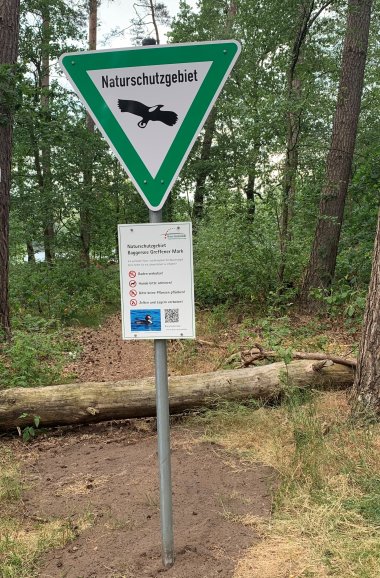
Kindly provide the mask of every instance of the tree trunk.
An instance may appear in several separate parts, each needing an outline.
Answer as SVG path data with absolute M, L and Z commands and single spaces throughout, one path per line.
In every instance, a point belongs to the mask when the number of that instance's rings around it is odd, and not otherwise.
M 282 199 L 280 233 L 280 257 L 279 278 L 280 284 L 285 281 L 285 274 L 287 257 L 292 236 L 292 224 L 296 191 L 296 181 L 299 159 L 299 139 L 301 127 L 302 105 L 302 89 L 301 80 L 297 75 L 298 64 L 302 61 L 302 52 L 308 32 L 313 24 L 323 11 L 331 2 L 330 0 L 321 5 L 319 9 L 313 13 L 315 6 L 315 0 L 304 0 L 300 7 L 295 37 L 292 47 L 290 63 L 287 73 L 287 101 L 288 105 L 287 116 L 287 137 L 282 189 Z
M 5 430 L 18 426 L 32 425 L 34 416 L 40 416 L 41 427 L 45 426 L 92 423 L 108 420 L 155 416 L 156 409 L 154 377 L 139 380 L 101 383 L 88 383 L 52 386 L 41 388 L 19 388 L 0 391 L 0 429 Z M 266 401 L 273 400 L 279 397 L 288 384 L 297 387 L 348 387 L 352 385 L 354 373 L 352 369 L 332 362 L 294 361 L 286 366 L 283 362 L 258 367 L 169 378 L 170 413 L 178 413 L 196 408 L 213 406 L 222 400 L 237 400 L 256 399 Z M 24 413 L 29 415 L 25 418 L 19 418 Z
M 212 143 L 215 131 L 217 115 L 217 110 L 214 106 L 205 124 L 205 131 L 201 151 L 198 175 L 196 179 L 195 187 L 193 211 L 193 220 L 194 232 L 196 232 L 197 225 L 203 217 L 205 193 L 205 185 L 207 177 L 210 172 L 210 162 Z M 226 20 L 221 37 L 229 38 L 232 30 L 233 25 L 237 12 L 237 6 L 234 0 L 226 4 Z
M 369 287 L 360 347 L 359 351 L 357 369 L 354 385 L 351 396 L 351 402 L 355 413 L 363 412 L 380 415 L 380 212 L 379 212 L 377 232 L 376 236 L 371 279 Z
M 11 336 L 8 287 L 9 269 L 9 217 L 12 146 L 13 126 L 13 109 L 15 102 L 16 67 L 19 33 L 19 0 L 0 0 L 0 69 L 2 69 L 2 92 L 0 102 L 0 342 L 4 340 L 9 341 Z
M 85 154 L 85 164 L 83 172 L 83 188 L 81 197 L 80 218 L 80 236 L 81 244 L 80 259 L 83 267 L 89 267 L 90 263 L 91 231 L 91 213 L 90 211 L 93 186 L 93 161 L 92 146 L 93 136 L 95 132 L 95 124 L 89 113 L 86 113 L 86 125 L 87 129 L 90 134 L 90 143 L 87 154 Z M 89 50 L 96 50 L 97 44 L 97 10 L 98 0 L 89 0 Z
M 215 130 L 217 114 L 216 108 L 214 106 L 205 124 L 205 131 L 201 150 L 201 154 L 199 164 L 200 166 L 196 180 L 195 187 L 194 200 L 193 219 L 195 228 L 201 219 L 203 215 L 205 192 L 205 185 L 207 177 L 210 171 L 210 161 L 212 142 Z
M 307 4 L 303 3 L 299 8 L 300 12 L 296 32 L 295 39 L 292 48 L 291 59 L 287 74 L 287 99 L 288 103 L 287 118 L 287 138 L 282 190 L 281 222 L 280 233 L 280 257 L 279 280 L 281 284 L 284 280 L 286 262 L 289 244 L 291 240 L 291 227 L 293 215 L 296 184 L 296 178 L 298 167 L 298 144 L 300 131 L 301 115 L 301 81 L 296 74 L 297 65 L 301 57 L 301 51 L 305 41 L 314 4 L 313 0 Z
M 310 258 L 301 294 L 302 301 L 312 303 L 309 293 L 312 288 L 329 289 L 334 276 L 346 196 L 350 177 L 359 116 L 368 43 L 372 0 L 349 0 L 345 39 L 343 48 L 341 72 L 330 150 L 327 157 L 326 178 L 320 199 L 319 215 Z
M 35 253 L 32 241 L 31 240 L 27 240 L 26 242 L 27 252 L 28 262 L 31 263 L 35 263 L 36 259 L 35 258 Z
M 160 40 L 158 27 L 156 18 L 155 9 L 154 5 L 153 0 L 149 0 L 149 6 L 151 14 L 152 20 L 153 25 L 155 30 L 156 44 L 158 45 L 160 44 Z
M 247 184 L 245 188 L 245 192 L 247 201 L 247 211 L 248 219 L 253 223 L 256 211 L 255 193 L 256 195 L 255 187 L 256 175 L 255 168 L 254 164 L 252 169 L 251 167 L 248 177 Z
M 42 11 L 42 58 L 41 81 L 41 110 L 43 121 L 43 134 L 41 146 L 41 164 L 43 179 L 43 204 L 44 208 L 43 215 L 43 234 L 45 258 L 47 263 L 52 263 L 55 256 L 54 246 L 55 242 L 53 207 L 53 184 L 51 164 L 50 127 L 51 116 L 50 115 L 50 48 L 51 32 L 49 7 L 45 5 Z

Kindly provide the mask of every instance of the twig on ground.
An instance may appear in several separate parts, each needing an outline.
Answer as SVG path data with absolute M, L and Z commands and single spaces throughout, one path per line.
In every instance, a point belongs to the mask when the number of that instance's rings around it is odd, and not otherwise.
M 335 363 L 354 368 L 357 366 L 357 361 L 352 358 L 344 358 L 326 353 L 312 352 L 300 352 L 294 351 L 291 355 L 292 359 L 317 360 L 329 360 Z M 262 347 L 257 344 L 255 344 L 257 351 L 254 349 L 251 350 L 251 355 L 243 360 L 241 367 L 247 367 L 253 364 L 257 361 L 267 358 L 279 358 L 279 353 L 271 350 L 265 351 Z

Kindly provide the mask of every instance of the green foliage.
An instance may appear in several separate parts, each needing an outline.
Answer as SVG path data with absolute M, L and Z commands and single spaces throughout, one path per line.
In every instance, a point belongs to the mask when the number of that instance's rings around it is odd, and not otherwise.
M 26 418 L 33 419 L 33 425 L 26 425 L 22 430 L 22 437 L 24 442 L 27 442 L 34 438 L 41 430 L 38 429 L 40 424 L 40 416 L 36 415 L 31 416 L 27 413 L 24 413 L 19 416 L 19 419 L 24 419 Z
M 1 467 L 0 476 L 0 503 L 3 511 L 6 505 L 12 503 L 17 502 L 21 496 L 22 487 L 20 477 L 20 472 L 14 456 L 8 448 L 2 447 L 0 451 L 0 463 Z
M 52 266 L 42 263 L 15 264 L 11 269 L 10 285 L 11 289 L 11 303 L 14 315 L 21 316 L 28 314 L 42 316 L 48 319 L 55 319 L 67 323 L 77 323 L 85 319 L 91 319 L 96 320 L 106 310 L 116 306 L 120 303 L 119 288 L 119 277 L 118 268 L 114 266 L 93 265 L 89 268 L 81 268 L 75 261 L 67 260 L 59 260 Z
M 278 347 L 283 346 L 284 342 L 292 335 L 291 321 L 288 316 L 277 317 L 269 315 L 264 318 L 258 320 L 257 325 L 263 335 L 265 345 L 274 350 Z
M 362 495 L 345 501 L 344 505 L 348 510 L 352 510 L 360 514 L 364 518 L 378 528 L 380 524 L 380 480 L 377 476 L 366 478 L 360 480 L 361 489 L 364 490 Z
M 65 355 L 68 345 L 59 333 L 48 328 L 49 323 L 39 319 L 37 324 L 35 319 L 31 318 L 35 329 L 23 330 L 19 329 L 14 331 L 12 342 L 3 346 L 0 355 L 0 388 L 19 387 L 27 387 L 49 385 L 61 379 L 61 373 L 65 360 Z
M 0 379 L 1 387 L 27 387 L 48 385 L 62 381 L 62 370 L 69 355 L 76 355 L 76 349 L 66 337 L 61 324 L 80 324 L 98 325 L 104 315 L 113 311 L 120 305 L 118 268 L 113 265 L 94 265 L 87 269 L 83 269 L 75 262 L 67 260 L 59 260 L 52 266 L 42 263 L 16 263 L 11 268 L 11 302 L 13 317 L 13 338 L 11 343 L 3 346 L 0 356 Z
M 7 125 L 9 122 L 17 107 L 20 106 L 21 100 L 21 92 L 19 87 L 19 83 L 21 79 L 21 67 L 17 64 L 8 64 L 0 63 L 0 125 Z
M 274 264 L 277 258 L 277 253 L 273 242 L 270 236 L 264 236 L 264 225 L 257 223 L 254 227 L 238 204 L 231 203 L 227 208 L 219 207 L 209 212 L 208 218 L 200 227 L 195 240 L 194 252 L 195 256 L 195 284 L 196 298 L 200 304 L 205 305 L 226 302 L 233 303 L 238 301 L 255 302 L 264 302 L 269 291 L 274 288 L 276 279 L 276 268 Z
M 193 218 L 193 193 L 204 176 L 203 223 L 196 223 L 195 250 L 196 297 L 201 306 L 227 303 L 270 303 L 272 314 L 282 314 L 295 300 L 309 256 L 328 149 L 344 31 L 345 3 L 340 0 L 319 13 L 323 3 L 316 1 L 312 15 L 317 16 L 307 33 L 295 72 L 301 98 L 290 98 L 288 82 L 300 13 L 297 2 L 254 3 L 242 0 L 235 13 L 227 1 L 200 0 L 197 10 L 182 1 L 169 33 L 171 42 L 200 41 L 234 37 L 242 42 L 242 53 L 216 104 L 216 121 L 207 158 L 203 157 L 203 135 L 197 141 L 164 209 L 164 218 L 169 220 Z M 15 115 L 11 234 L 11 258 L 24 258 L 26 243 L 42 249 L 46 224 L 53 225 L 55 252 L 68 260 L 66 268 L 58 261 L 54 270 L 36 274 L 34 269 L 12 275 L 11 284 L 14 312 L 28 311 L 69 322 L 96 320 L 102 311 L 117 301 L 115 284 L 93 270 L 87 275 L 73 264 L 82 250 L 83 222 L 89 237 L 91 257 L 101 261 L 117 254 L 116 227 L 120 222 L 143 222 L 148 217 L 145 206 L 97 130 L 91 135 L 87 129 L 84 110 L 75 97 L 56 79 L 42 89 L 42 54 L 53 60 L 74 43 L 78 49 L 85 44 L 85 22 L 87 15 L 83 3 L 54 0 L 48 3 L 34 0 L 21 5 L 20 61 L 18 87 L 10 96 L 18 106 Z M 360 292 L 368 282 L 379 192 L 379 125 L 376 114 L 380 99 L 377 78 L 377 55 L 378 19 L 375 20 L 370 41 L 367 84 L 364 93 L 363 121 L 359 129 L 357 152 L 337 268 L 337 280 L 344 279 Z M 295 289 L 278 287 L 284 153 L 288 136 L 287 123 L 289 112 L 302 118 L 297 144 L 298 165 L 295 177 L 294 208 L 291 215 L 290 236 L 285 265 L 285 278 Z M 361 295 L 351 295 L 340 305 L 351 319 L 360 316 Z M 139 8 L 138 30 L 151 22 L 150 4 L 144 0 Z M 168 15 L 163 2 L 155 3 L 156 20 L 167 22 Z M 247 203 L 249 181 L 254 199 Z M 42 24 L 49 11 L 49 30 Z M 7 75 L 0 70 L 0 86 Z M 91 181 L 83 179 L 90 169 Z M 111 303 L 103 298 L 108 291 Z
M 360 288 L 349 285 L 345 279 L 334 284 L 328 293 L 319 289 L 313 290 L 313 295 L 315 299 L 321 302 L 326 313 L 332 317 L 341 317 L 345 318 L 347 325 L 354 327 L 360 323 L 363 317 L 367 292 L 365 287 Z

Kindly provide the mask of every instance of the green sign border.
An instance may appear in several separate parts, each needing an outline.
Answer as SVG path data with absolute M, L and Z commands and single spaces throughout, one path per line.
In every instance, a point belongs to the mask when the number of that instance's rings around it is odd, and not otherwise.
M 99 51 L 78 52 L 61 55 L 60 63 L 81 100 L 95 120 L 99 128 L 131 178 L 148 206 L 152 210 L 160 210 L 164 203 L 189 152 L 232 68 L 240 52 L 240 44 L 234 40 L 202 43 L 179 44 Z M 149 172 L 88 74 L 89 70 L 101 70 L 156 65 L 189 63 L 211 61 L 213 62 L 158 172 L 154 179 Z

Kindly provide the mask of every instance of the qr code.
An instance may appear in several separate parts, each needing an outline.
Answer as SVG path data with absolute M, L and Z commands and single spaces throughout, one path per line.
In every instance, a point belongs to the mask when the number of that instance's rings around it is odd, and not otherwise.
M 165 309 L 165 323 L 177 323 L 179 320 L 179 309 Z

